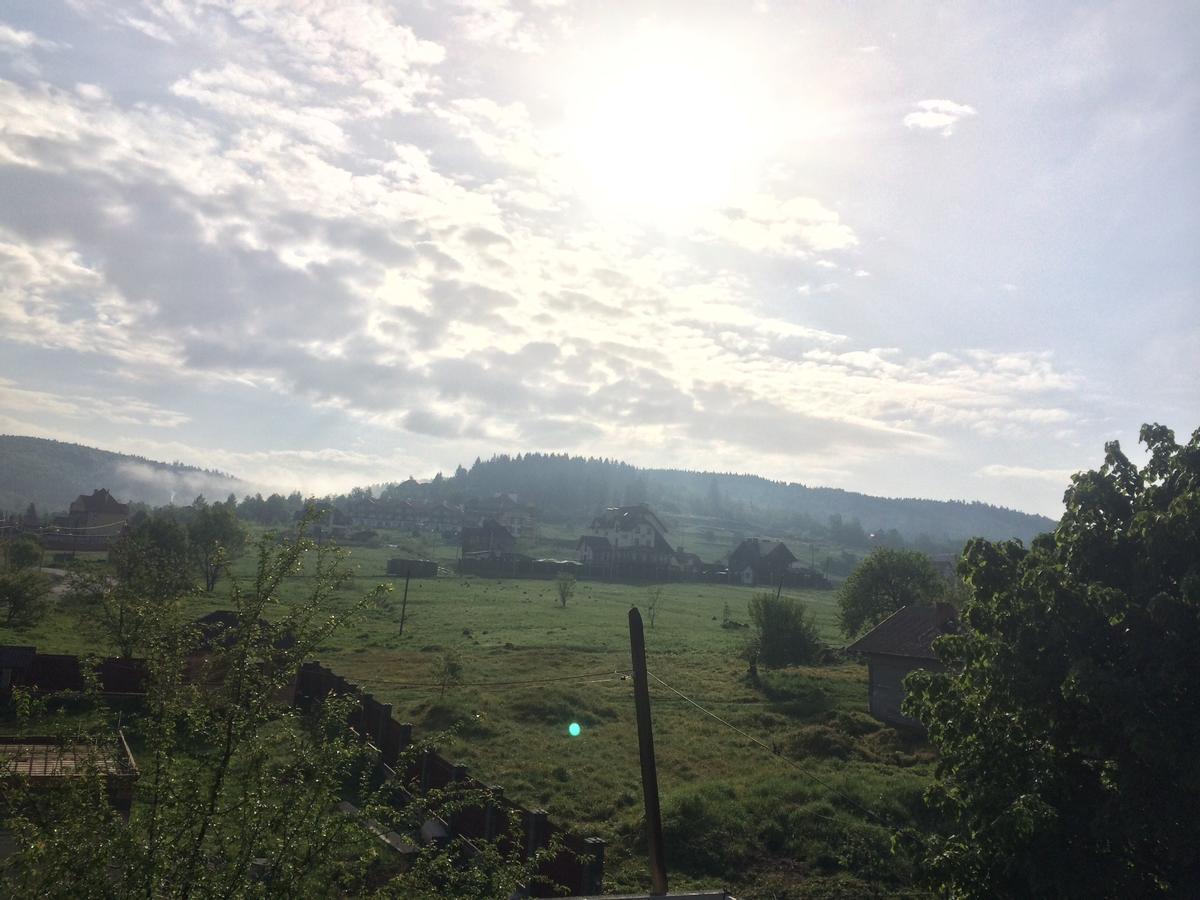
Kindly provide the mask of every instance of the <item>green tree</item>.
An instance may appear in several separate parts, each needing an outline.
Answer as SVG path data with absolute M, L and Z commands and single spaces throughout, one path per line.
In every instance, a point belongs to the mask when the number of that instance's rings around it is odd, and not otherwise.
M 766 592 L 754 596 L 749 602 L 749 614 L 756 631 L 751 643 L 743 652 L 753 671 L 759 661 L 768 668 L 810 663 L 816 660 L 822 647 L 814 620 L 806 605 L 799 600 Z
M 0 609 L 4 610 L 5 624 L 12 626 L 25 626 L 35 623 L 44 613 L 51 586 L 50 579 L 32 567 L 0 572 Z
M 1200 882 L 1200 843 L 1196 840 L 1195 817 L 1200 805 L 1200 656 L 1200 429 L 1181 447 L 1170 430 L 1154 424 L 1140 430 L 1150 461 L 1140 470 L 1111 442 L 1101 469 L 1073 475 L 1059 526 L 1026 549 L 1018 542 L 971 541 L 961 567 L 972 595 L 962 611 L 962 630 L 934 643 L 948 671 L 915 673 L 907 678 L 907 711 L 921 719 L 939 753 L 935 786 L 927 796 L 946 824 L 927 844 L 929 873 L 944 892 L 961 897 L 1134 897 L 1191 894 Z
M 84 563 L 74 566 L 69 576 L 66 596 L 88 620 L 98 620 L 121 656 L 136 656 L 155 634 L 167 628 L 177 613 L 180 600 L 194 591 L 191 554 L 185 529 L 169 514 L 144 518 L 110 547 L 107 567 Z
M 246 545 L 247 533 L 236 514 L 235 508 L 226 504 L 217 503 L 210 505 L 193 506 L 195 511 L 187 527 L 190 548 L 200 569 L 206 592 L 211 593 L 227 563 L 241 554 Z
M 44 552 L 41 542 L 35 537 L 31 535 L 22 535 L 19 539 L 6 543 L 6 554 L 7 568 L 12 571 L 19 571 L 25 569 L 35 569 L 41 566 Z
M 66 779 L 55 793 L 33 796 L 22 779 L 0 771 L 0 818 L 15 841 L 16 854 L 0 868 L 0 895 L 59 897 L 342 897 L 368 894 L 414 898 L 511 896 L 538 880 L 535 873 L 558 848 L 555 843 L 526 860 L 521 841 L 474 842 L 472 846 L 457 838 L 418 847 L 401 872 L 377 836 L 391 830 L 415 837 L 423 823 L 487 801 L 486 791 L 452 787 L 423 795 L 399 779 L 378 779 L 376 750 L 345 727 L 359 701 L 331 696 L 307 711 L 280 701 L 303 663 L 321 645 L 379 600 L 380 587 L 348 605 L 340 598 L 352 575 L 342 551 L 306 539 L 309 515 L 295 540 L 266 535 L 257 543 L 258 563 L 252 577 L 229 576 L 226 602 L 235 622 L 219 641 L 203 641 L 196 629 L 161 620 L 152 622 L 144 644 L 149 690 L 141 708 L 123 718 L 141 770 L 131 817 L 125 822 L 108 807 L 99 755 L 86 749 L 110 740 L 119 715 L 93 693 L 90 715 L 23 722 L 40 733 L 57 721 L 80 762 L 78 778 Z M 280 602 L 282 582 L 299 575 L 306 579 L 304 596 Z M 431 744 L 419 742 L 396 767 L 406 772 Z M 340 812 L 337 803 L 349 797 L 362 811 L 356 815 Z
M 918 552 L 879 547 L 875 549 L 857 566 L 838 591 L 839 625 L 848 638 L 868 627 L 874 626 L 904 606 L 933 602 L 943 596 L 946 585 L 927 556 Z
M 569 600 L 573 595 L 577 585 L 576 577 L 573 573 L 567 572 L 562 572 L 558 577 L 555 585 L 557 597 L 561 606 L 565 608 Z

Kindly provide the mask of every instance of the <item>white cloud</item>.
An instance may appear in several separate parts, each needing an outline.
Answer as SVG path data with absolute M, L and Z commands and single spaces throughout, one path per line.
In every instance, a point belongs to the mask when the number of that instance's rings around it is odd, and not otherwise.
M 1065 489 L 1069 485 L 1071 476 L 1075 471 L 1067 469 L 1057 469 L 1001 464 L 989 464 L 979 469 L 976 474 L 982 477 L 1039 481 L 1060 485 Z
M 944 138 L 952 135 L 956 126 L 960 120 L 977 115 L 977 111 L 971 106 L 944 99 L 921 100 L 915 104 L 915 110 L 905 115 L 902 123 L 909 129 L 938 131 Z
M 797 256 L 851 248 L 858 244 L 858 238 L 850 226 L 841 221 L 839 214 L 813 198 L 797 196 L 783 201 L 767 194 L 758 194 L 747 198 L 744 202 L 711 214 L 703 221 L 702 232 L 753 252 Z M 828 265 L 828 260 L 820 260 L 817 265 Z

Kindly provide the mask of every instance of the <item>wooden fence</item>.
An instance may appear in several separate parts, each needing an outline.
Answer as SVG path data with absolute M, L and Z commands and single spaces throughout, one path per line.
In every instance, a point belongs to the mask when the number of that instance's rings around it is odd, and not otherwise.
M 526 809 L 506 799 L 500 786 L 486 786 L 470 777 L 467 767 L 453 763 L 432 750 L 423 751 L 398 769 L 405 750 L 413 741 L 413 726 L 393 719 L 391 705 L 380 702 L 353 683 L 320 664 L 312 661 L 301 668 L 295 702 L 308 706 L 332 695 L 358 697 L 359 705 L 348 724 L 377 748 L 387 775 L 422 792 L 457 784 L 468 790 L 482 790 L 489 799 L 480 805 L 459 809 L 445 821 L 449 834 L 470 840 L 500 841 L 502 847 L 521 847 L 526 859 L 556 839 L 562 849 L 538 869 L 538 874 L 575 894 L 599 893 L 603 876 L 605 841 L 594 837 L 581 837 L 551 823 L 544 809 Z M 551 885 L 530 885 L 531 896 L 555 896 Z

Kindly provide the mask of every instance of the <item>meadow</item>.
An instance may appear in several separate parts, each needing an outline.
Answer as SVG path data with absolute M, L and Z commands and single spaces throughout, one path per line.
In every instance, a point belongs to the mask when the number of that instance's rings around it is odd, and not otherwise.
M 447 576 L 410 583 L 403 635 L 399 628 L 403 581 L 383 574 L 393 549 L 353 548 L 348 559 L 356 575 L 339 595 L 347 603 L 381 581 L 393 588 L 384 603 L 338 634 L 318 654 L 322 662 L 393 706 L 396 719 L 412 722 L 420 737 L 449 730 L 442 752 L 525 806 L 546 808 L 554 820 L 608 840 L 606 890 L 647 889 L 640 778 L 632 693 L 627 614 L 633 604 L 643 608 L 649 670 L 678 693 L 652 679 L 651 692 L 668 865 L 673 889 L 726 886 L 740 896 L 805 897 L 893 896 L 914 893 L 907 854 L 892 851 L 895 830 L 920 826 L 932 758 L 922 742 L 879 725 L 867 715 L 866 667 L 833 652 L 825 665 L 762 672 L 755 683 L 739 655 L 750 629 L 724 626 L 725 615 L 745 623 L 752 588 L 694 583 L 663 585 L 653 628 L 647 619 L 648 587 L 581 581 L 564 609 L 558 602 L 554 582 Z M 61 607 L 29 630 L 0 629 L 0 643 L 36 644 L 44 652 L 108 651 L 96 625 Z M 798 591 L 831 648 L 841 646 L 832 591 Z M 221 608 L 223 584 L 214 593 L 188 600 L 190 615 Z M 303 596 L 310 579 L 301 575 L 287 581 L 281 604 Z M 448 657 L 462 665 L 458 681 L 442 686 L 439 673 Z M 252 558 L 239 560 L 234 570 L 249 576 Z M 581 725 L 578 737 L 567 732 L 571 722 Z

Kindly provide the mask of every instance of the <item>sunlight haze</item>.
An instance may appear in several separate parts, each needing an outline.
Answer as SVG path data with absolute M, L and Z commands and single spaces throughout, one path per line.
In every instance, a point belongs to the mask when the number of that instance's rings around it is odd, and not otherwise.
M 635 464 L 732 471 L 891 496 L 974 499 L 1056 516 L 1071 472 L 1094 464 L 1097 446 L 1118 437 L 1131 453 L 1144 420 L 1189 432 L 1200 414 L 1200 267 L 1197 260 L 1198 15 L 1190 3 L 1101 3 L 1045 10 L 1040 4 L 629 4 L 488 0 L 425 5 L 349 0 L 294 3 L 15 0 L 0 9 L 0 429 L 220 468 L 264 487 L 319 492 L 446 471 L 499 452 L 550 451 L 618 458 Z

